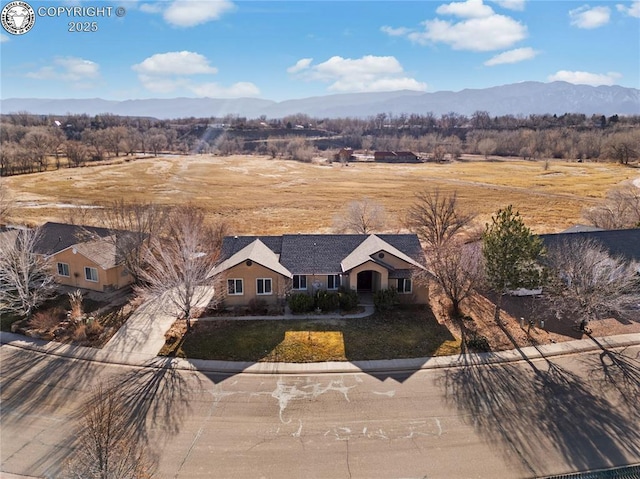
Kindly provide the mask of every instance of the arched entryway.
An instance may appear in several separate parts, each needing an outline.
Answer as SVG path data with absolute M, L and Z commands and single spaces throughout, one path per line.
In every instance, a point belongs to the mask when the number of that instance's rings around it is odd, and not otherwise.
M 360 271 L 357 275 L 357 293 L 366 293 L 375 292 L 380 290 L 381 282 L 381 276 L 379 272 L 371 270 Z

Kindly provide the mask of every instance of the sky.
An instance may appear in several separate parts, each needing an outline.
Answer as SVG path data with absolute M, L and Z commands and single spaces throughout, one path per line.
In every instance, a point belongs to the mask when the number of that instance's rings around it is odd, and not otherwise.
M 640 89 L 640 1 L 510 0 L 423 1 L 233 0 L 102 1 L 66 0 L 50 1 L 26 0 L 35 13 L 35 23 L 29 32 L 17 35 L 0 28 L 0 98 L 101 98 L 109 100 L 190 97 L 232 98 L 251 97 L 278 101 L 341 93 L 413 90 L 429 92 L 484 88 L 526 81 L 548 82 L 557 80 L 590 85 L 617 85 Z M 106 16 L 88 16 L 97 8 L 103 8 Z M 8 12 L 11 1 L 1 0 L 0 5 Z M 76 26 L 94 31 L 69 32 Z

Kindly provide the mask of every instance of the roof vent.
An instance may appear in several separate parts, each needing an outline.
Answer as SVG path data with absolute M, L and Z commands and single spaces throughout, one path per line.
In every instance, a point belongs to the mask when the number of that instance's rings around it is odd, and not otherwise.
M 378 254 L 378 258 L 382 259 L 385 256 L 383 252 L 381 252 Z
M 251 260 L 247 260 L 245 263 L 247 267 L 248 267 L 252 266 L 253 262 Z

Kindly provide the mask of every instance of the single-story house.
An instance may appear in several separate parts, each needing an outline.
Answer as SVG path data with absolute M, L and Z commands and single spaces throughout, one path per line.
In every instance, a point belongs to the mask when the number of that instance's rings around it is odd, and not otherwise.
M 588 229 L 580 226 L 580 228 L 572 228 L 561 233 L 539 235 L 547 249 L 567 241 L 587 240 L 585 239 L 593 240 L 599 243 L 613 256 L 618 256 L 630 261 L 634 261 L 640 263 L 640 228 L 631 229 L 615 230 Z
M 392 151 L 375 151 L 374 154 L 374 161 L 379 162 L 395 162 L 399 163 L 410 162 L 418 162 L 418 156 L 410 151 L 400 151 L 396 152 Z
M 119 247 L 121 242 L 127 241 L 127 232 L 118 232 L 114 234 L 112 230 L 105 228 L 49 222 L 40 227 L 40 233 L 35 246 L 35 252 L 43 256 L 51 265 L 53 274 L 57 283 L 70 286 L 98 291 L 107 291 L 121 288 L 132 283 L 133 278 L 125 267 L 122 252 L 125 248 Z
M 247 306 L 252 299 L 262 299 L 272 304 L 292 292 L 303 292 L 311 294 L 319 290 L 337 290 L 343 286 L 361 293 L 370 293 L 389 288 L 397 288 L 401 299 L 407 302 L 427 303 L 427 287 L 414 282 L 415 271 L 424 270 L 422 249 L 416 234 L 343 235 L 295 234 L 278 236 L 246 236 L 224 237 L 220 262 L 212 272 L 213 275 L 222 275 L 222 282 L 225 295 L 224 302 L 226 306 Z

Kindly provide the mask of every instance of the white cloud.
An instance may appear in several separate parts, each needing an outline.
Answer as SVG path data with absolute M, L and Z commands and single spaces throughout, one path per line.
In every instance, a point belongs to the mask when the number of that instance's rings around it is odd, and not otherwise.
M 298 77 L 306 80 L 330 83 L 328 90 L 340 92 L 365 92 L 388 91 L 405 89 L 423 91 L 427 90 L 427 84 L 406 76 L 402 66 L 394 56 L 376 56 L 368 55 L 361 58 L 353 59 L 335 56 L 320 64 L 312 65 L 310 61 L 303 64 L 306 68 L 296 71 Z M 289 69 L 297 67 L 301 61 Z
M 235 9 L 235 5 L 231 1 L 225 0 L 174 0 L 164 12 L 163 17 L 169 24 L 181 27 L 190 27 L 208 22 L 214 20 L 218 20 L 223 14 Z
M 100 68 L 98 64 L 92 61 L 74 57 L 58 57 L 53 60 L 53 64 L 41 67 L 38 71 L 26 73 L 26 76 L 33 79 L 42 80 L 64 81 L 73 83 L 75 87 L 88 88 L 92 86 L 92 83 L 100 78 Z
M 390 36 L 404 36 L 410 33 L 411 29 L 404 27 L 395 28 L 388 26 L 383 26 L 379 29 Z
M 156 54 L 131 67 L 136 71 L 142 74 L 155 75 L 174 75 L 213 74 L 217 73 L 217 69 L 209 65 L 207 58 L 200 54 L 194 52 L 184 51 L 179 52 L 169 52 Z
M 231 0 L 172 0 L 168 2 L 142 3 L 139 8 L 142 12 L 154 14 L 162 14 L 165 21 L 172 26 L 181 27 L 191 27 L 219 19 L 223 14 L 235 10 L 236 6 Z
M 438 19 L 424 21 L 425 31 L 410 33 L 407 37 L 413 42 L 425 45 L 430 42 L 447 44 L 456 50 L 489 51 L 507 48 L 527 37 L 527 27 L 512 18 L 503 15 L 493 14 L 487 17 L 475 18 L 455 23 Z
M 616 7 L 619 12 L 623 13 L 636 18 L 640 18 L 640 0 L 636 0 L 631 3 L 631 6 L 627 6 L 622 4 L 617 4 Z
M 178 90 L 187 91 L 197 96 L 203 97 L 230 98 L 257 96 L 261 93 L 257 86 L 248 82 L 239 82 L 227 87 L 208 81 L 200 83 L 194 81 L 192 77 L 196 75 L 215 75 L 219 70 L 210 64 L 209 60 L 204 56 L 196 52 L 183 51 L 154 54 L 138 64 L 133 65 L 132 69 L 138 73 L 138 78 L 145 89 L 155 93 L 169 94 Z
M 296 64 L 288 68 L 287 67 L 287 72 L 291 74 L 294 74 L 299 72 L 308 68 L 313 60 L 312 58 L 304 58 L 296 62 Z
M 494 0 L 497 4 L 504 8 L 517 11 L 524 11 L 525 7 L 526 0 Z
M 224 87 L 216 83 L 207 83 L 191 86 L 190 89 L 197 95 L 202 97 L 219 98 L 228 98 L 251 97 L 259 96 L 260 92 L 258 88 L 255 84 L 248 82 L 239 82 L 228 87 Z
M 583 6 L 569 11 L 570 20 L 571 25 L 579 28 L 588 29 L 598 28 L 610 22 L 610 8 L 602 6 L 592 8 L 587 5 Z
M 10 39 L 7 35 L 1 34 L 0 35 L 0 43 L 4 43 L 9 41 Z
M 484 62 L 484 65 L 489 66 L 493 66 L 503 64 L 509 64 L 516 63 L 534 58 L 539 52 L 529 47 L 525 47 L 512 50 L 501 53 Z
M 616 79 L 620 78 L 622 75 L 616 72 L 610 72 L 605 74 L 601 74 L 579 71 L 573 71 L 561 70 L 548 77 L 548 81 L 563 81 L 575 84 L 583 84 L 595 86 L 602 85 L 613 85 Z
M 464 2 L 455 2 L 439 6 L 436 10 L 436 13 L 443 15 L 453 15 L 466 18 L 479 18 L 491 16 L 495 13 L 492 8 L 483 4 L 483 0 L 468 0 Z

